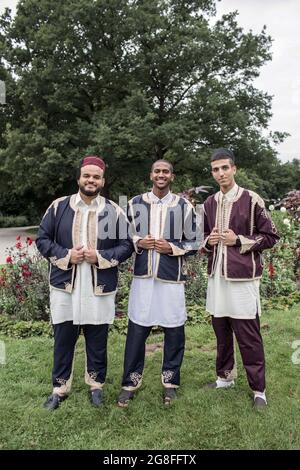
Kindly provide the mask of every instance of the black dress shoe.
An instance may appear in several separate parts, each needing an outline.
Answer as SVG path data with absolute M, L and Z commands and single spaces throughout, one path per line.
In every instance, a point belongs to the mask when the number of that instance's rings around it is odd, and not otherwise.
M 46 401 L 43 405 L 43 407 L 49 410 L 54 410 L 58 408 L 61 402 L 67 399 L 67 395 L 62 396 L 55 393 L 53 393 L 48 397 Z
M 103 395 L 103 391 L 99 389 L 94 389 L 96 390 L 90 390 L 89 392 L 90 400 L 93 406 L 99 407 L 104 404 L 103 403 L 104 399 Z

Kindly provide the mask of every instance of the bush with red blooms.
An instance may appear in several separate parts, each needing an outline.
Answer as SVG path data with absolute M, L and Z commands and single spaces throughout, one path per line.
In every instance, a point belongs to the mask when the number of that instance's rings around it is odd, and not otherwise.
M 34 243 L 31 237 L 22 238 L 17 235 L 15 245 L 7 250 L 6 265 L 0 267 L 0 314 L 8 315 L 19 320 L 49 320 L 49 298 L 48 275 L 47 263 L 36 250 Z

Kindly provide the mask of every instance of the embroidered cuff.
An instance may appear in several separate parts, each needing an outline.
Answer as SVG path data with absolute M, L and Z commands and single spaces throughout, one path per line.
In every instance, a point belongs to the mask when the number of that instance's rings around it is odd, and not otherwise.
M 134 247 L 135 251 L 137 254 L 141 254 L 143 251 L 143 249 L 138 248 L 137 244 L 139 243 L 137 242 L 143 238 L 136 235 L 135 234 L 132 238 L 132 240 Z
M 71 255 L 71 251 L 69 248 L 67 255 L 63 258 L 59 258 L 59 260 L 56 256 L 48 258 L 53 265 L 58 267 L 59 269 L 64 270 L 72 269 L 72 265 L 71 267 L 68 267 L 68 266 L 70 262 Z
M 256 240 L 252 239 L 250 239 L 242 235 L 239 235 L 239 239 L 241 244 L 240 253 L 243 254 L 247 253 L 257 242 Z
M 185 255 L 187 250 L 185 249 L 180 248 L 172 243 L 170 241 L 169 243 L 172 249 L 172 253 L 169 254 L 169 256 L 181 256 Z
M 213 251 L 213 247 L 210 247 L 208 243 L 209 236 L 207 236 L 204 240 L 201 246 L 200 245 L 200 250 L 204 250 L 207 254 L 208 253 Z
M 104 383 L 98 382 L 96 381 L 97 375 L 97 373 L 95 372 L 87 372 L 87 369 L 85 372 L 85 383 L 94 389 L 97 389 L 102 390 L 104 386 Z
M 98 265 L 96 265 L 96 268 L 99 269 L 106 269 L 114 267 L 118 265 L 119 263 L 117 260 L 112 258 L 110 261 L 106 259 L 98 252 L 96 252 L 98 261 Z

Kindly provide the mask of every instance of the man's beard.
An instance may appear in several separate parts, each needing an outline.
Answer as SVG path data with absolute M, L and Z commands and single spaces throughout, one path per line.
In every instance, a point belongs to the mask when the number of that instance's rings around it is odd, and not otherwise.
M 100 187 L 95 187 L 95 189 L 93 190 L 89 190 L 85 189 L 85 186 L 81 185 L 79 185 L 79 190 L 80 188 L 81 193 L 88 197 L 96 196 L 100 193 L 101 189 Z

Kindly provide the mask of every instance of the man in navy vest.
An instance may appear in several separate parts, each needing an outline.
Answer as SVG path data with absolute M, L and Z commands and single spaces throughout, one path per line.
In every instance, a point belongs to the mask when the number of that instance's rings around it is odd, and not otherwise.
M 68 397 L 71 387 L 75 347 L 81 328 L 84 334 L 86 345 L 86 360 L 85 381 L 89 388 L 90 400 L 94 406 L 101 406 L 103 399 L 103 388 L 105 381 L 107 365 L 107 341 L 109 324 L 113 323 L 115 312 L 115 298 L 118 275 L 118 264 L 130 257 L 134 248 L 128 237 L 128 223 L 125 215 L 119 206 L 99 194 L 104 185 L 105 162 L 97 156 L 86 156 L 81 162 L 78 174 L 78 193 L 55 200 L 46 211 L 40 226 L 36 243 L 40 253 L 50 261 L 50 302 L 51 318 L 54 330 L 54 362 L 52 374 L 53 391 L 43 406 L 49 410 L 54 410 Z
M 174 178 L 173 167 L 168 161 L 158 160 L 153 164 L 150 175 L 153 190 L 135 197 L 129 203 L 127 216 L 131 224 L 132 236 L 136 253 L 134 267 L 134 277 L 130 291 L 128 313 L 129 319 L 124 362 L 124 369 L 122 383 L 122 389 L 118 399 L 118 406 L 123 407 L 128 406 L 130 400 L 142 383 L 145 355 L 145 343 L 154 325 L 160 325 L 164 331 L 164 345 L 162 371 L 163 399 L 165 404 L 169 405 L 176 396 L 176 391 L 180 383 L 180 370 L 183 358 L 185 342 L 184 325 L 186 318 L 184 283 L 186 278 L 185 255 L 195 253 L 198 246 L 195 210 L 187 200 L 170 192 L 170 186 Z

